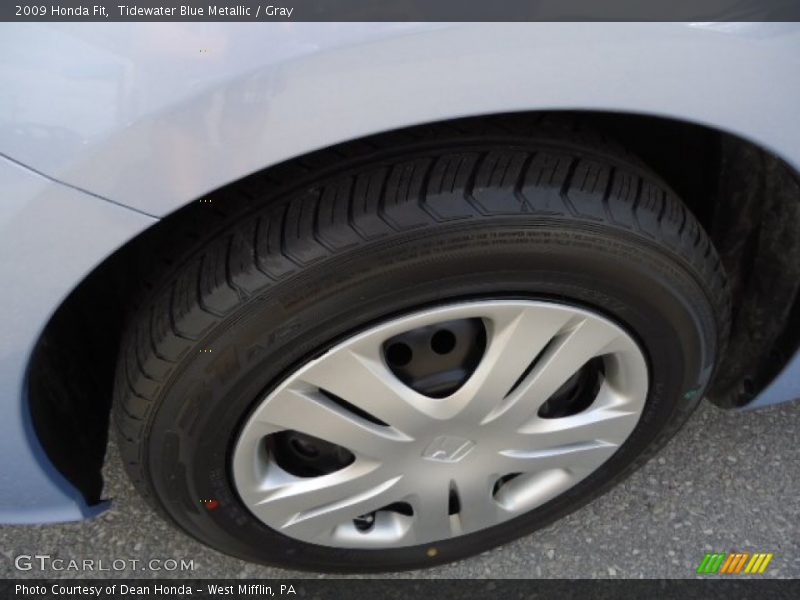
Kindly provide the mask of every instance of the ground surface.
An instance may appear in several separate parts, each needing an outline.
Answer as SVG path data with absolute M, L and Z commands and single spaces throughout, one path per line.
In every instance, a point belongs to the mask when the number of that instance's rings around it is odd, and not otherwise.
M 705 552 L 754 551 L 775 553 L 766 575 L 776 577 L 800 577 L 800 401 L 788 405 L 746 413 L 723 412 L 705 402 L 685 427 L 656 458 L 616 489 L 565 519 L 533 535 L 465 561 L 424 571 L 396 574 L 400 577 L 469 578 L 478 577 L 535 577 L 566 578 L 590 577 L 675 578 L 692 577 Z M 151 559 L 194 559 L 193 572 L 111 571 L 93 576 L 150 577 L 251 577 L 284 579 L 307 575 L 249 564 L 212 551 L 161 521 L 138 497 L 125 478 L 113 447 L 106 468 L 106 495 L 115 499 L 112 509 L 92 521 L 64 525 L 25 527 L 0 526 L 0 577 L 79 577 L 93 574 L 77 571 L 17 571 L 13 559 L 20 554 L 50 554 L 53 558 L 140 561 L 138 568 Z

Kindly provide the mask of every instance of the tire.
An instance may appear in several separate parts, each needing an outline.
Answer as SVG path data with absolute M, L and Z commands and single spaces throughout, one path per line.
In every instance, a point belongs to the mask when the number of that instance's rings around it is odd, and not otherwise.
M 130 477 L 142 495 L 171 522 L 209 546 L 249 561 L 317 571 L 380 571 L 419 568 L 459 559 L 527 534 L 579 508 L 638 468 L 678 430 L 702 397 L 727 338 L 730 307 L 725 278 L 715 251 L 698 222 L 669 188 L 638 161 L 603 142 L 566 132 L 538 131 L 521 135 L 500 130 L 469 134 L 450 132 L 367 150 L 357 157 L 334 155 L 296 181 L 227 188 L 218 198 L 253 197 L 230 210 L 219 224 L 198 233 L 194 242 L 175 254 L 145 295 L 126 328 L 116 379 L 113 413 L 122 455 Z M 466 302 L 540 302 L 604 318 L 632 338 L 646 360 L 647 390 L 636 425 L 606 461 L 563 492 L 520 515 L 477 531 L 426 543 L 369 548 L 318 544 L 282 534 L 259 518 L 242 498 L 232 467 L 238 438 L 263 399 L 300 368 L 372 327 L 424 311 Z

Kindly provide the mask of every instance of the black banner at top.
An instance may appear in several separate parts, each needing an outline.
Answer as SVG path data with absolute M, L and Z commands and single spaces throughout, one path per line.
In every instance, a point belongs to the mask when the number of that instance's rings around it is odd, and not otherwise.
M 263 22 L 312 21 L 320 22 L 409 21 L 422 22 L 543 21 L 800 21 L 800 0 L 211 0 L 205 1 L 181 0 L 4 0 L 0 5 L 0 21 L 39 22 L 66 21 L 194 21 Z

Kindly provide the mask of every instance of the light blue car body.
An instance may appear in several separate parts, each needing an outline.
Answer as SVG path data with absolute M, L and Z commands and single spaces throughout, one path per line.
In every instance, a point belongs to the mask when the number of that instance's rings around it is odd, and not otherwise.
M 110 254 L 167 215 L 208 192 L 258 170 L 326 146 L 399 127 L 458 117 L 531 110 L 600 110 L 670 117 L 736 134 L 774 153 L 800 171 L 800 23 L 526 23 L 520 24 L 200 23 L 0 24 L 0 264 L 2 332 L 0 336 L 0 523 L 35 523 L 81 519 L 99 512 L 105 505 L 87 507 L 80 493 L 51 465 L 34 433 L 26 398 L 26 378 L 32 350 L 49 318 L 73 289 Z M 762 406 L 800 398 L 800 357 L 798 353 L 749 407 Z

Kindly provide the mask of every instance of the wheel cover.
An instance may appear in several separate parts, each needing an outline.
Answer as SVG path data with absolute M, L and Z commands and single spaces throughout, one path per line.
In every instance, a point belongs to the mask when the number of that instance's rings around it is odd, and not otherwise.
M 518 300 L 490 300 L 450 304 L 384 322 L 348 339 L 296 370 L 259 403 L 243 426 L 234 449 L 232 465 L 236 490 L 249 510 L 270 528 L 297 540 L 325 546 L 357 548 L 393 548 L 430 543 L 482 530 L 520 515 L 556 497 L 598 469 L 622 445 L 634 429 L 644 408 L 648 387 L 647 363 L 638 345 L 624 330 L 599 314 L 559 303 Z M 485 331 L 482 354 L 462 384 L 442 397 L 431 397 L 403 383 L 387 360 L 386 341 L 418 329 L 464 319 L 479 319 Z M 345 448 L 350 460 L 340 468 L 314 476 L 300 476 L 279 465 L 279 453 L 268 441 L 289 430 Z M 543 405 L 589 364 L 602 364 L 587 405 L 574 414 L 559 417 L 543 416 Z

